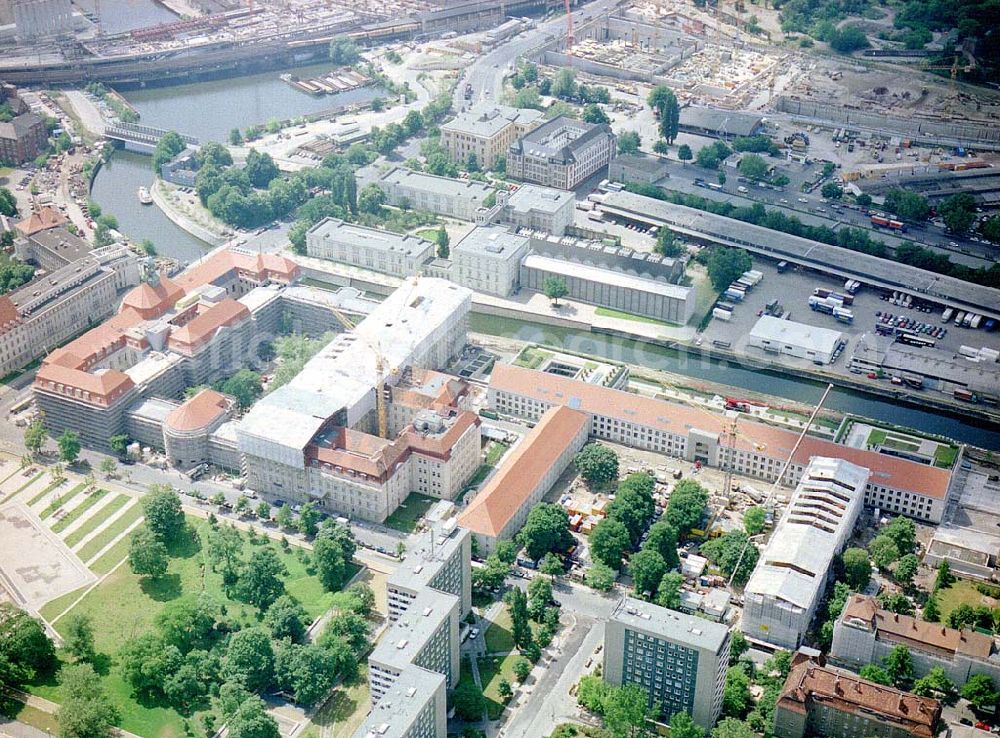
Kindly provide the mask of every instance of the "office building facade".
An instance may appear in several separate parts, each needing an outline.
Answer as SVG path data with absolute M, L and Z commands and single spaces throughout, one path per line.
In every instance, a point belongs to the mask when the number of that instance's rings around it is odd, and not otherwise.
M 564 190 L 571 190 L 596 172 L 607 167 L 616 154 L 616 137 L 608 124 L 592 124 L 561 116 L 543 124 L 510 145 L 507 155 L 507 175 L 512 178 Z
M 502 226 L 487 226 L 474 229 L 452 248 L 453 274 L 454 281 L 472 290 L 506 297 L 520 287 L 520 262 L 529 250 L 529 238 L 510 232 Z
M 475 156 L 481 168 L 492 169 L 498 157 L 505 155 L 510 144 L 539 125 L 543 119 L 543 112 L 532 109 L 520 109 L 500 105 L 485 104 L 473 106 L 467 111 L 440 126 L 442 145 L 454 161 L 467 163 L 471 154 Z
M 332 218 L 326 218 L 310 228 L 306 235 L 306 251 L 309 256 L 339 262 L 398 277 L 406 277 L 417 273 L 421 265 L 434 255 L 435 245 L 417 236 L 397 234 L 387 231 L 363 227 Z

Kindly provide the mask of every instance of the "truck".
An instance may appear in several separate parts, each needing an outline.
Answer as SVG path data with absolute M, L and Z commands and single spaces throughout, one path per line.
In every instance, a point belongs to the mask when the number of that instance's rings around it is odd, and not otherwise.
M 952 316 L 955 311 L 951 308 L 946 308 L 942 314 L 941 323 L 948 323 Z
M 849 294 L 843 294 L 839 293 L 831 292 L 828 297 L 838 300 L 845 305 L 852 305 L 854 301 L 854 296 Z
M 970 357 L 979 357 L 979 350 L 969 346 L 963 345 L 959 347 L 958 353 L 963 356 Z
M 982 316 L 976 313 L 973 317 L 970 323 L 970 328 L 974 329 L 978 329 L 982 320 Z
M 735 302 L 742 302 L 744 298 L 744 293 L 731 287 L 732 288 L 727 289 L 723 295 L 726 299 Z
M 783 260 L 778 262 L 776 266 L 777 271 L 779 274 L 787 271 L 789 267 L 788 262 Z
M 970 327 L 971 322 L 974 316 L 975 315 L 969 311 L 963 318 L 961 325 L 962 327 L 966 328 Z
M 889 218 L 884 215 L 870 215 L 870 221 L 873 226 L 877 228 L 884 228 L 900 232 L 906 232 L 906 225 L 901 221 Z
M 809 299 L 809 305 L 812 310 L 832 315 L 835 307 L 841 307 L 839 303 L 836 301 L 816 296 L 811 296 Z
M 720 320 L 727 322 L 732 320 L 732 311 L 724 309 L 720 307 L 715 307 L 713 310 L 713 317 Z
M 954 322 L 954 326 L 961 326 L 965 317 L 966 313 L 964 311 L 960 311 L 955 315 Z
M 953 395 L 956 399 L 972 403 L 976 403 L 978 399 L 976 394 L 968 390 L 959 388 L 954 390 Z
M 852 324 L 854 319 L 853 312 L 845 308 L 839 307 L 833 308 L 833 316 L 838 321 L 847 324 Z

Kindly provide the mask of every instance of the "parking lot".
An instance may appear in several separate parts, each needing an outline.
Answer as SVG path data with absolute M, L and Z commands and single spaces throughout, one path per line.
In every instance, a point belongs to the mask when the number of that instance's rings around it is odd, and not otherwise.
M 957 356 L 962 345 L 1000 349 L 1000 333 L 956 327 L 953 322 L 943 323 L 940 308 L 928 313 L 920 311 L 915 304 L 908 308 L 895 305 L 881 299 L 882 290 L 862 286 L 849 308 L 855 317 L 852 324 L 840 323 L 831 315 L 811 310 L 807 301 L 817 287 L 843 293 L 843 283 L 825 275 L 793 268 L 779 275 L 775 263 L 754 258 L 753 268 L 765 274 L 764 279 L 747 294 L 743 302 L 737 303 L 730 322 L 713 319 L 703 334 L 703 342 L 721 341 L 729 343 L 733 351 L 757 358 L 763 358 L 806 369 L 814 368 L 811 361 L 785 355 L 765 354 L 762 350 L 747 346 L 748 336 L 768 302 L 777 299 L 783 310 L 782 316 L 804 324 L 841 331 L 849 344 L 834 364 L 824 369 L 848 374 L 849 359 L 860 336 L 873 333 L 877 321 L 876 312 L 888 313 L 948 330 L 942 338 L 933 338 L 939 350 Z

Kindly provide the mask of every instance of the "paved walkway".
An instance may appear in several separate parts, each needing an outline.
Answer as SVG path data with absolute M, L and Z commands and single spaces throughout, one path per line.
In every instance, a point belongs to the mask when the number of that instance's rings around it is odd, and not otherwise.
M 60 708 L 58 704 L 16 689 L 4 687 L 2 689 L 7 695 L 20 702 L 37 710 L 52 715 L 57 715 Z M 115 727 L 114 733 L 121 738 L 142 738 L 135 734 Z M 49 735 L 37 729 L 31 728 L 31 735 Z M 0 733 L 7 728 L 4 724 L 0 722 Z

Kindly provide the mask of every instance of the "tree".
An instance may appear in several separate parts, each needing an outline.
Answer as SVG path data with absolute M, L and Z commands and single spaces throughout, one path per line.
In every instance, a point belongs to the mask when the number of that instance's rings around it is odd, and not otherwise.
M 651 549 L 656 551 L 661 555 L 668 570 L 679 568 L 680 561 L 677 551 L 677 531 L 671 524 L 664 520 L 659 520 L 647 530 L 647 537 L 642 549 Z
M 296 704 L 307 707 L 315 704 L 329 692 L 337 678 L 335 659 L 326 649 L 314 644 L 307 645 L 283 641 L 275 655 L 275 680 L 281 689 L 292 694 Z
M 598 561 L 616 570 L 621 567 L 623 553 L 630 548 L 631 542 L 628 530 L 622 522 L 607 516 L 596 525 L 590 537 L 590 548 L 592 556 Z
M 739 165 L 739 172 L 744 176 L 755 181 L 763 180 L 768 177 L 769 167 L 763 158 L 756 154 L 745 154 L 741 159 Z
M 402 124 L 408 135 L 413 136 L 420 132 L 424 126 L 424 120 L 422 114 L 417 110 L 410 110 L 404 118 Z
M 866 193 L 863 193 L 855 197 L 856 204 L 861 208 L 866 209 L 870 207 L 872 203 L 872 197 Z
M 657 234 L 657 242 L 654 248 L 655 253 L 669 257 L 676 257 L 682 255 L 686 249 L 679 243 L 673 231 L 664 226 Z
M 684 580 L 683 575 L 677 572 L 668 572 L 662 578 L 660 582 L 656 600 L 657 604 L 668 609 L 679 610 L 681 606 L 681 599 L 680 594 Z
M 361 656 L 368 649 L 369 625 L 366 619 L 357 613 L 341 611 L 331 619 L 320 640 L 320 645 L 327 646 L 332 642 L 339 640 L 347 645 L 356 658 Z
M 969 193 L 959 193 L 950 196 L 938 205 L 938 211 L 949 231 L 959 234 L 965 234 L 976 221 L 976 199 Z
M 565 568 L 560 558 L 554 552 L 548 552 L 543 557 L 539 567 L 539 572 L 547 576 L 556 577 L 565 573 Z
M 113 477 L 117 471 L 118 465 L 114 458 L 107 457 L 102 459 L 99 466 L 100 470 L 105 476 L 107 478 Z
M 862 30 L 855 25 L 833 30 L 828 39 L 831 48 L 841 54 L 849 54 L 857 50 L 868 48 L 870 44 L 867 38 Z
M 955 581 L 955 577 L 950 571 L 950 564 L 946 559 L 942 559 L 939 565 L 935 581 L 934 588 L 935 593 L 940 589 L 949 587 Z
M 655 595 L 660 582 L 667 570 L 663 557 L 656 550 L 644 549 L 631 556 L 629 563 L 629 571 L 633 579 L 636 592 L 642 594 L 649 592 L 651 596 Z
M 577 689 L 577 703 L 596 714 L 603 714 L 605 701 L 612 687 L 599 676 L 590 674 L 580 678 Z
M 123 457 L 127 451 L 127 447 L 130 439 L 126 433 L 112 435 L 109 439 L 109 445 L 112 451 L 120 457 Z
M 293 521 L 293 516 L 291 511 L 287 504 L 279 507 L 275 516 L 275 521 L 278 526 L 283 529 L 287 529 L 291 528 Z
M 313 559 L 321 582 L 328 591 L 337 591 L 342 586 L 348 571 L 348 566 L 353 556 L 355 548 L 353 537 L 349 530 L 338 524 L 331 526 L 326 525 L 322 526 L 314 541 L 313 548 Z
M 604 719 L 605 725 L 611 736 L 615 738 L 628 738 L 640 736 L 645 728 L 646 722 L 650 716 L 649 712 L 647 692 L 639 685 L 629 684 L 618 688 L 610 689 L 604 701 Z
M 305 637 L 308 616 L 303 607 L 291 595 L 283 594 L 276 599 L 268 609 L 263 622 L 275 640 L 287 639 L 296 643 L 302 642 Z
M 584 109 L 581 118 L 585 122 L 595 124 L 610 124 L 610 119 L 604 111 L 596 104 L 588 104 Z
M 658 112 L 660 136 L 672 145 L 679 131 L 679 105 L 676 97 L 671 89 L 663 85 L 659 85 L 652 90 L 647 98 L 650 108 Z
M 932 594 L 925 603 L 922 614 L 923 620 L 927 622 L 939 622 L 941 616 L 936 594 Z
M 33 456 L 37 455 L 44 446 L 47 440 L 48 436 L 46 429 L 40 420 L 36 420 L 26 427 L 24 433 L 24 443 L 29 453 Z
M 105 693 L 100 678 L 89 663 L 63 667 L 60 673 L 60 683 L 63 691 L 57 716 L 59 727 L 59 738 L 104 738 L 112 735 L 113 727 L 119 719 L 120 715 Z
M 750 693 L 750 679 L 743 665 L 739 664 L 727 668 L 722 707 L 724 716 L 743 719 L 752 705 L 752 699 Z
M 858 591 L 862 590 L 868 585 L 871 575 L 871 567 L 866 550 L 859 548 L 848 548 L 841 556 L 844 568 L 844 578 L 848 585 L 853 589 Z
M 266 710 L 264 702 L 259 698 L 254 696 L 240 703 L 227 722 L 229 738 L 280 738 L 280 732 L 276 721 Z
M 455 709 L 456 715 L 461 719 L 469 722 L 481 720 L 486 703 L 482 692 L 472 680 L 460 680 L 451 695 L 451 703 Z
M 907 615 L 912 615 L 914 611 L 913 603 L 903 594 L 899 592 L 884 592 L 878 596 L 878 602 L 881 608 L 893 613 Z
M 885 670 L 897 688 L 906 689 L 913 682 L 914 671 L 911 653 L 905 645 L 896 645 L 884 659 Z
M 573 99 L 577 93 L 577 88 L 573 71 L 567 68 L 562 68 L 556 75 L 551 84 L 550 91 L 550 96 L 562 99 Z
M 717 724 L 710 734 L 711 738 L 754 738 L 754 733 L 748 724 L 744 721 L 733 718 L 725 718 Z
M 988 240 L 995 243 L 1000 242 L 1000 215 L 993 215 L 982 222 L 980 229 L 981 235 Z
M 892 686 L 892 680 L 889 674 L 883 667 L 873 664 L 867 664 L 861 667 L 859 674 L 861 678 L 866 680 L 887 686 Z
M 739 661 L 743 654 L 749 650 L 750 645 L 742 631 L 738 629 L 731 631 L 729 661 L 730 665 L 734 665 Z
M 206 651 L 212 648 L 219 633 L 215 628 L 221 613 L 219 605 L 210 597 L 204 594 L 197 596 L 186 596 L 168 603 L 156 618 L 157 629 L 164 643 L 177 648 L 180 653 L 187 654 L 195 650 Z
M 879 569 L 886 570 L 899 559 L 900 553 L 894 541 L 887 535 L 881 534 L 871 541 L 868 549 L 872 560 Z
M 565 280 L 560 277 L 546 277 L 543 283 L 543 292 L 552 302 L 554 306 L 559 307 L 559 299 L 567 295 L 569 291 Z
M 599 561 L 595 561 L 593 565 L 588 569 L 585 576 L 585 580 L 588 585 L 594 589 L 606 592 L 611 590 L 614 584 L 616 577 L 614 569 Z
M 81 450 L 81 446 L 78 433 L 70 430 L 66 430 L 58 437 L 57 442 L 60 459 L 67 464 L 73 464 L 77 459 Z
M 523 648 L 532 641 L 532 633 L 528 622 L 529 616 L 527 598 L 526 594 L 518 588 L 513 588 L 505 595 L 504 600 L 509 610 L 512 623 L 512 635 L 514 642 L 518 647 Z
M 270 520 L 271 512 L 271 505 L 266 501 L 261 499 L 256 508 L 256 516 L 262 521 L 266 522 Z
M 742 249 L 725 247 L 712 248 L 709 254 L 707 268 L 712 285 L 716 290 L 721 291 L 753 266 L 749 253 Z
M 546 610 L 553 600 L 553 595 L 552 584 L 550 580 L 544 577 L 535 577 L 528 583 L 528 612 L 530 617 L 535 620 L 541 622 Z
M 519 534 L 519 540 L 529 558 L 537 560 L 543 557 L 546 553 L 553 552 L 561 553 L 567 551 L 573 544 L 574 540 L 569 530 L 569 519 L 564 507 L 550 503 L 542 503 L 532 508 L 524 525 Z
M 168 162 L 185 149 L 186 145 L 184 141 L 178 133 L 174 131 L 169 131 L 161 137 L 156 146 L 153 154 L 152 163 L 152 167 L 157 176 L 160 174 L 162 165 Z
M 708 492 L 693 480 L 682 480 L 676 484 L 674 490 L 669 499 L 667 507 L 663 518 L 674 527 L 681 536 L 686 534 L 698 525 L 701 521 L 708 503 Z
M 385 193 L 375 184 L 372 183 L 365 186 L 358 195 L 358 207 L 361 212 L 369 213 L 375 215 L 380 214 L 387 200 Z
M 826 182 L 821 189 L 821 197 L 832 200 L 837 200 L 841 199 L 844 193 L 842 188 L 834 182 Z
M 206 542 L 206 557 L 208 562 L 213 569 L 222 573 L 224 583 L 228 586 L 235 584 L 239 574 L 243 544 L 242 536 L 233 525 L 215 527 L 208 532 Z
M 78 661 L 91 661 L 95 655 L 93 625 L 89 615 L 78 613 L 72 613 L 67 617 L 63 626 L 64 639 L 63 644 L 65 650 Z
M 926 197 L 915 193 L 900 189 L 892 189 L 886 195 L 884 204 L 886 209 L 904 219 L 920 222 L 926 220 L 930 213 L 930 204 Z
M 333 39 L 330 44 L 329 54 L 331 62 L 336 65 L 349 66 L 356 64 L 360 58 L 360 50 L 353 40 L 345 36 L 340 36 Z
M 16 687 L 42 673 L 50 671 L 56 664 L 54 645 L 39 622 L 12 603 L 0 602 L 0 684 Z
M 315 535 L 318 531 L 321 516 L 314 502 L 307 502 L 301 506 L 299 513 L 298 524 L 299 531 L 302 535 L 310 537 Z
M 5 186 L 0 189 L 0 214 L 9 217 L 13 217 L 17 215 L 17 203 L 14 194 Z
M 932 667 L 924 677 L 915 681 L 911 692 L 920 696 L 937 698 L 947 705 L 954 705 L 958 698 L 958 691 L 955 685 L 947 675 L 942 667 Z
M 240 572 L 236 588 L 236 593 L 239 599 L 255 606 L 264 611 L 284 593 L 284 583 L 282 579 L 288 571 L 273 549 L 268 546 L 257 549 Z
M 502 560 L 494 553 L 487 558 L 484 566 L 472 570 L 472 585 L 474 590 L 479 593 L 496 589 L 502 586 L 506 577 L 510 571 L 510 564 Z
M 241 369 L 218 385 L 218 390 L 235 398 L 241 410 L 246 410 L 258 399 L 263 392 L 260 373 L 247 369 Z
M 265 688 L 271 682 L 274 665 L 274 655 L 269 635 L 259 628 L 245 628 L 233 634 L 226 649 L 222 664 L 222 671 L 224 679 L 238 681 L 249 691 L 258 691 Z
M 976 674 L 970 677 L 959 693 L 978 709 L 987 709 L 995 707 L 1000 697 L 994 685 L 992 678 L 985 674 Z
M 657 139 L 652 145 L 652 149 L 654 153 L 665 156 L 669 153 L 670 146 L 665 140 L 661 139 Z
M 619 134 L 617 145 L 619 154 L 628 155 L 634 155 L 638 153 L 641 143 L 641 139 L 637 131 L 625 131 Z
M 513 695 L 513 690 L 508 680 L 502 678 L 501 679 L 498 685 L 498 695 L 503 703 L 507 703 Z
M 912 554 L 916 550 L 917 544 L 915 523 L 910 519 L 903 516 L 898 516 L 882 529 L 880 535 L 884 535 L 893 540 L 900 555 Z
M 688 144 L 681 144 L 678 148 L 677 153 L 678 159 L 684 162 L 689 161 L 693 159 L 693 152 Z
M 765 522 L 765 512 L 763 508 L 759 506 L 754 506 L 745 511 L 743 518 L 744 529 L 747 534 L 751 536 L 757 535 L 763 531 Z
M 680 711 L 673 714 L 669 720 L 670 728 L 670 734 L 671 738 L 704 738 L 705 732 L 693 719 L 690 714 L 684 711 Z M 741 632 L 737 630 L 736 633 Z
M 176 541 L 185 528 L 185 521 L 180 499 L 176 492 L 168 485 L 153 484 L 149 486 L 149 491 L 142 499 L 142 503 L 146 526 L 158 539 L 165 543 L 170 543 Z
M 515 676 L 520 683 L 524 683 L 530 675 L 532 669 L 532 665 L 527 659 L 522 656 L 517 658 L 512 665 L 512 669 Z
M 958 629 L 964 628 L 975 624 L 976 620 L 976 613 L 974 608 L 968 603 L 960 603 L 948 614 L 948 625 L 953 628 Z
M 744 531 L 732 530 L 720 537 L 702 544 L 700 553 L 716 563 L 723 572 L 736 585 L 744 583 L 748 580 L 759 557 L 759 551 L 749 540 Z
M 244 141 L 243 136 L 239 128 L 234 128 L 230 130 L 228 138 L 230 144 L 234 146 L 238 146 L 242 145 Z
M 132 535 L 130 545 L 129 560 L 132 571 L 137 575 L 158 579 L 166 574 L 168 566 L 167 548 L 149 527 L 148 523 L 139 527 Z
M 617 455 L 612 448 L 596 442 L 592 442 L 585 445 L 574 457 L 574 463 L 578 471 L 587 483 L 592 486 L 604 486 L 618 478 L 619 464 Z
M 919 558 L 916 554 L 910 553 L 904 556 L 897 562 L 894 575 L 897 581 L 907 587 L 912 585 L 914 577 L 919 569 L 920 562 Z

